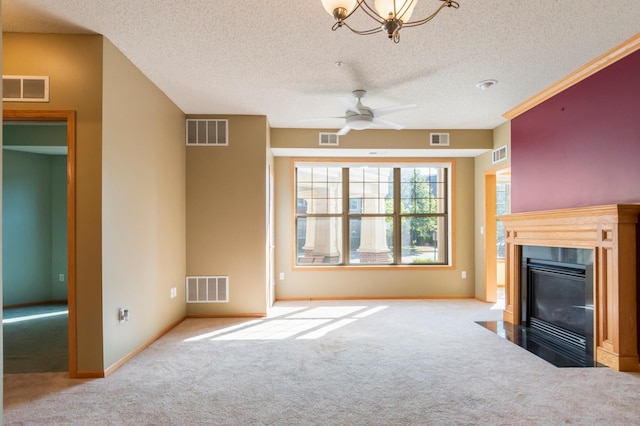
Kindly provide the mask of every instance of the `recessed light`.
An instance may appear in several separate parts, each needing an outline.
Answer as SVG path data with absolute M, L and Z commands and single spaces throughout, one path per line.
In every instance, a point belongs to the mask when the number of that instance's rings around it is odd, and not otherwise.
M 483 90 L 490 88 L 498 83 L 497 80 L 493 79 L 487 79 L 489 80 L 484 80 L 477 83 L 476 86 L 477 87 Z

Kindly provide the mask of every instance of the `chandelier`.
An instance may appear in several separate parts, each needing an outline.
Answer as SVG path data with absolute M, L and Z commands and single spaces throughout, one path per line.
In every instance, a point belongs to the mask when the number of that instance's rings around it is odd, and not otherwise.
M 438 0 L 443 3 L 432 14 L 422 19 L 410 21 L 411 16 L 418 1 L 419 0 L 321 0 L 324 7 L 327 12 L 337 20 L 332 27 L 333 32 L 343 26 L 360 35 L 367 35 L 384 31 L 388 34 L 388 38 L 391 39 L 397 44 L 400 40 L 400 30 L 404 27 L 412 27 L 422 25 L 430 21 L 445 7 L 459 9 L 459 2 L 452 0 Z M 347 23 L 347 19 L 351 17 L 357 10 L 361 10 L 380 25 L 367 30 L 357 30 Z M 375 6 L 369 5 L 373 1 Z

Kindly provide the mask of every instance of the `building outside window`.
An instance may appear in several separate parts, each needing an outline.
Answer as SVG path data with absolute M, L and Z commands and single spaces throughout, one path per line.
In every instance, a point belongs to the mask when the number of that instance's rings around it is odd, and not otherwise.
M 451 163 L 429 162 L 404 163 L 400 164 L 388 163 L 295 162 L 295 186 L 296 206 L 295 219 L 297 240 L 296 249 L 296 265 L 436 265 L 441 266 L 450 264 L 450 185 Z

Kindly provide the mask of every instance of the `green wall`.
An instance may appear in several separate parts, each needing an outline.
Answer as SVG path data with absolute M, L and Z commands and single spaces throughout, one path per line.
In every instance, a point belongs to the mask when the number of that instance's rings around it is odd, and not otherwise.
M 67 155 L 57 155 L 55 156 L 50 156 L 51 166 L 51 218 L 52 222 L 51 231 L 52 246 L 51 253 L 51 269 L 50 273 L 51 291 L 51 296 L 52 300 L 67 300 L 68 281 L 67 256 L 68 252 L 67 235 Z M 60 280 L 60 274 L 64 274 L 64 279 Z
M 66 123 L 3 123 L 3 146 L 67 146 L 67 128 Z
M 3 209 L 2 213 L 3 275 L 3 304 L 8 305 L 56 300 L 65 300 L 67 296 L 66 275 L 66 156 L 54 156 L 24 152 L 4 150 L 3 157 Z M 58 279 L 59 274 L 65 274 L 65 279 L 62 283 Z

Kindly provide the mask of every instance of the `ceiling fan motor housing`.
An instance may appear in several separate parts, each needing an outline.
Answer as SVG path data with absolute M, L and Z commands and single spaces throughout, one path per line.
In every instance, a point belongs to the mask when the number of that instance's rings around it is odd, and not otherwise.
M 366 129 L 373 125 L 373 121 L 374 115 L 370 109 L 365 107 L 359 107 L 360 112 L 359 114 L 352 111 L 346 111 L 346 124 L 352 129 L 357 130 L 361 130 Z

